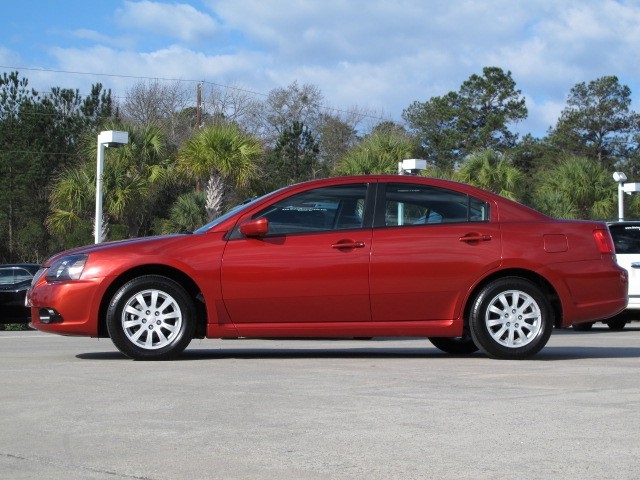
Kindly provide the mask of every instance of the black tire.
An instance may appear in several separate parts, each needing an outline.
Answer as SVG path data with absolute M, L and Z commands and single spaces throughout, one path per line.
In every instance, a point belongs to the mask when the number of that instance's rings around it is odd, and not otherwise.
M 537 353 L 546 345 L 552 332 L 554 324 L 553 311 L 545 295 L 534 283 L 519 277 L 508 277 L 493 281 L 481 289 L 474 299 L 470 310 L 469 327 L 473 342 L 491 358 L 517 360 L 529 358 Z
M 618 331 L 623 330 L 628 322 L 626 318 L 622 316 L 616 316 L 605 321 L 610 330 Z
M 579 323 L 571 325 L 573 329 L 577 331 L 591 331 L 594 324 L 594 322 L 585 322 L 583 323 Z
M 166 277 L 155 275 L 147 275 L 132 279 L 121 287 L 110 301 L 106 318 L 107 328 L 112 341 L 117 348 L 128 357 L 139 360 L 163 360 L 173 358 L 185 349 L 193 337 L 195 329 L 195 310 L 192 299 L 178 283 Z
M 473 353 L 478 351 L 478 347 L 473 341 L 470 335 L 465 335 L 461 337 L 429 337 L 429 341 L 438 349 L 451 354 L 464 355 Z

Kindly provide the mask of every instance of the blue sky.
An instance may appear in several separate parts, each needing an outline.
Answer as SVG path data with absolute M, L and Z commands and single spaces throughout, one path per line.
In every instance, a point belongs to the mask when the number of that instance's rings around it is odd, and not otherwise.
M 530 117 L 515 129 L 540 135 L 555 123 L 573 85 L 613 74 L 632 89 L 635 111 L 640 110 L 640 2 L 619 0 L 474 0 L 208 0 L 159 1 L 144 0 L 75 0 L 47 1 L 25 0 L 3 3 L 0 21 L 0 71 L 20 70 L 34 88 L 45 90 L 53 86 L 76 88 L 87 94 L 92 83 L 101 82 L 119 98 L 124 98 L 128 88 L 146 78 L 199 80 L 242 88 L 260 95 L 295 82 L 319 86 L 328 107 L 343 109 L 358 107 L 377 117 L 400 121 L 402 111 L 416 100 L 423 101 L 459 88 L 462 82 L 486 66 L 497 66 L 510 71 L 527 102 Z

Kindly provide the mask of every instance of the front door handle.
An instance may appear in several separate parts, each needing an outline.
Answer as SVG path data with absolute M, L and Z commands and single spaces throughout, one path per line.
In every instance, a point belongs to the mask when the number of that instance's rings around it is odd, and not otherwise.
M 364 248 L 366 243 L 362 241 L 342 240 L 330 246 L 333 248 L 338 249 L 345 249 Z
M 459 241 L 464 242 L 474 242 L 489 241 L 493 238 L 492 237 L 491 235 L 487 235 L 477 234 L 473 233 L 475 234 L 468 234 L 463 236 L 459 238 Z

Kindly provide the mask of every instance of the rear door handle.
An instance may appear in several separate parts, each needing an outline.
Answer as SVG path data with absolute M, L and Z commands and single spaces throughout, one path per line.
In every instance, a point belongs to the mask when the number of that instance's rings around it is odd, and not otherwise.
M 345 249 L 364 248 L 365 246 L 365 242 L 361 241 L 360 241 L 343 240 L 331 245 L 332 248 L 339 249 Z
M 632 262 L 631 265 L 632 268 L 640 268 L 640 262 Z
M 466 242 L 471 242 L 490 241 L 493 237 L 490 235 L 473 234 L 469 234 L 463 236 L 459 238 L 459 241 Z

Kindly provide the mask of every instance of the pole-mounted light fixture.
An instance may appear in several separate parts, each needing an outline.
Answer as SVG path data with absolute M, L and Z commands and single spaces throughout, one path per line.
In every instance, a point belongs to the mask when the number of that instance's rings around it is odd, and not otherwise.
M 99 132 L 97 144 L 97 166 L 96 189 L 96 206 L 95 215 L 94 236 L 96 244 L 101 242 L 102 230 L 102 224 L 103 198 L 102 194 L 103 186 L 104 154 L 104 148 L 107 147 L 115 148 L 128 143 L 128 132 L 110 130 Z

